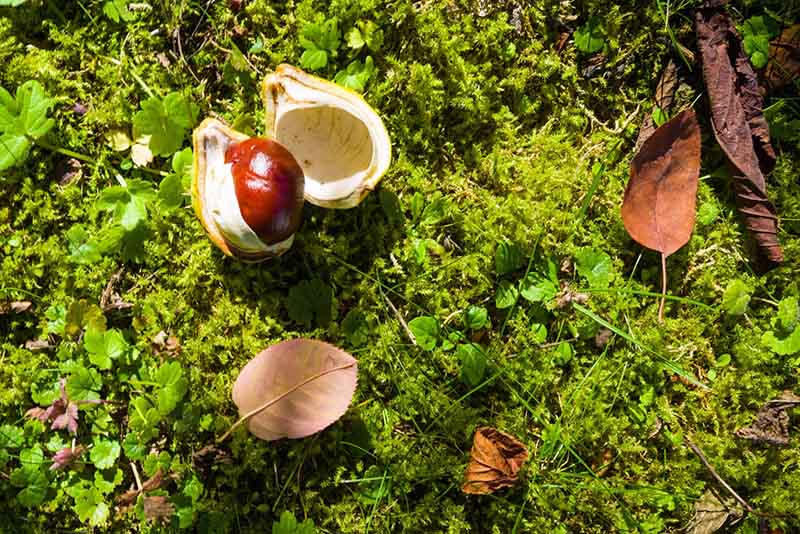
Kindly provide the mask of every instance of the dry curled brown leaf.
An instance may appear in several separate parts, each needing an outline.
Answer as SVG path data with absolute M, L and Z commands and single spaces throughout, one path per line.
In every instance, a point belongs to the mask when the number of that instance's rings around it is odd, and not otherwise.
M 760 253 L 767 262 L 763 267 L 770 268 L 782 262 L 783 256 L 777 237 L 777 217 L 774 207 L 767 197 L 764 174 L 773 170 L 775 155 L 770 143 L 768 127 L 762 111 L 762 99 L 757 79 L 742 47 L 741 39 L 727 13 L 720 6 L 696 10 L 695 28 L 702 59 L 703 75 L 711 106 L 711 121 L 715 136 L 727 159 L 734 178 L 734 188 L 738 209 L 746 228 L 752 233 Z
M 778 398 L 768 401 L 759 411 L 754 422 L 749 426 L 738 429 L 734 432 L 735 436 L 748 440 L 756 444 L 763 444 L 777 446 L 785 446 L 789 444 L 789 419 L 788 410 L 800 405 L 800 398 L 789 391 L 785 391 Z
M 462 492 L 470 494 L 489 494 L 501 488 L 511 486 L 516 482 L 519 471 L 528 457 L 528 449 L 513 436 L 490 427 L 481 427 L 476 430 L 470 455 L 470 460 L 465 473 L 465 481 L 462 487 Z
M 621 210 L 624 226 L 633 239 L 649 249 L 662 253 L 662 293 L 666 293 L 665 259 L 688 242 L 694 225 L 696 197 L 700 166 L 700 132 L 694 111 L 689 109 L 682 112 L 656 130 L 644 143 L 632 161 L 629 181 L 627 185 Z M 659 318 L 663 317 L 663 298 L 659 311 Z

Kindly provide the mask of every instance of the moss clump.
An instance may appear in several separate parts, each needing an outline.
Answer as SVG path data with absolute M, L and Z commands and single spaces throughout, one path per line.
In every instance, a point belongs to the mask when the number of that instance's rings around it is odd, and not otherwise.
M 769 187 L 780 217 L 785 266 L 759 277 L 750 268 L 749 238 L 739 223 L 718 153 L 705 152 L 694 237 L 670 259 L 670 288 L 681 299 L 668 301 L 664 325 L 656 317 L 659 258 L 629 240 L 618 215 L 637 129 L 671 45 L 656 3 L 568 2 L 313 0 L 251 2 L 153 3 L 116 22 L 104 12 L 104 1 L 64 6 L 37 2 L 0 12 L 0 77 L 6 90 L 36 78 L 55 99 L 50 143 L 91 155 L 78 178 L 64 184 L 56 170 L 65 156 L 41 148 L 0 178 L 0 301 L 32 300 L 30 313 L 0 315 L 0 408 L 0 530 L 37 533 L 84 528 L 105 504 L 104 531 L 262 532 L 286 510 L 312 519 L 320 532 L 664 532 L 685 526 L 700 495 L 716 483 L 682 440 L 690 435 L 726 480 L 785 532 L 800 520 L 792 488 L 798 487 L 798 446 L 760 448 L 733 437 L 765 401 L 798 384 L 798 356 L 778 356 L 761 343 L 782 298 L 798 294 L 800 162 L 796 136 L 777 137 L 780 156 Z M 385 118 L 396 158 L 381 187 L 354 210 L 330 211 L 307 206 L 295 247 L 279 260 L 254 266 L 235 262 L 215 250 L 188 208 L 171 210 L 148 204 L 145 241 L 133 260 L 111 245 L 91 261 L 79 260 L 69 232 L 77 225 L 99 243 L 112 231 L 112 217 L 95 206 L 101 191 L 126 179 L 161 180 L 132 166 L 128 152 L 114 152 L 107 137 L 115 128 L 130 132 L 133 116 L 147 97 L 179 91 L 201 107 L 248 131 L 260 132 L 259 80 L 280 62 L 300 64 L 303 28 L 319 19 L 337 19 L 342 41 L 317 74 L 329 78 L 369 53 L 377 68 L 363 95 Z M 216 449 L 204 449 L 236 419 L 229 391 L 240 366 L 268 344 L 298 336 L 322 338 L 351 351 L 359 360 L 360 380 L 353 406 L 340 422 L 319 435 L 299 441 L 261 443 L 242 431 Z M 532 454 L 518 486 L 489 497 L 466 497 L 459 489 L 474 429 L 492 424 L 527 443 Z M 87 457 L 71 471 L 48 471 L 49 458 L 73 437 L 23 417 L 28 409 L 55 399 L 60 376 L 76 391 L 114 402 L 81 408 L 77 444 L 103 439 L 122 445 L 115 467 L 100 470 Z M 99 303 L 110 278 L 124 267 L 112 290 L 133 307 L 104 313 L 108 328 L 121 332 L 128 348 L 108 369 L 98 368 L 84 347 L 79 319 L 68 312 L 75 302 Z M 519 300 L 514 307 L 497 306 L 498 287 L 518 284 L 530 270 L 557 278 L 561 288 L 590 295 L 586 307 L 623 334 L 602 343 L 602 325 L 575 307 Z M 112 500 L 134 484 L 131 461 L 145 479 L 161 468 L 175 476 L 160 490 L 176 510 L 166 527 L 145 520 L 141 507 L 116 515 Z M 155 377 L 160 366 L 177 360 L 190 389 L 178 406 L 147 429 L 135 429 L 137 399 L 156 399 Z M 293 321 L 288 304 L 292 287 L 316 278 L 332 289 L 331 321 Z M 479 387 L 465 385 L 457 352 L 442 341 L 461 335 L 482 346 L 488 367 Z M 443 333 L 435 350 L 412 345 L 386 299 L 408 320 L 424 315 L 437 318 Z M 566 37 L 592 16 L 599 16 L 607 37 L 600 57 L 582 53 Z M 724 289 L 739 278 L 753 294 L 745 316 L 728 316 L 720 307 Z M 348 48 L 346 32 L 369 20 L 384 32 L 383 45 L 375 50 Z M 516 243 L 523 257 L 519 268 L 498 276 L 494 259 L 499 243 Z M 584 277 L 576 258 L 587 250 L 604 260 L 602 282 Z M 470 304 L 488 309 L 488 326 L 470 330 L 462 319 Z M 692 44 L 687 7 L 668 21 L 678 38 Z M 694 387 L 662 363 L 675 363 L 712 389 Z M 39 448 L 45 464 L 26 473 L 21 462 Z M 755 1 L 735 5 L 744 18 L 767 12 Z M 792 107 L 779 104 L 772 124 L 791 124 Z M 25 347 L 29 340 L 46 340 L 52 348 L 40 353 Z M 162 331 L 179 339 L 179 350 L 156 341 Z M 771 1 L 770 12 L 795 17 L 793 9 Z M 169 158 L 157 158 L 150 168 L 171 172 Z M 587 198 L 598 164 L 604 164 L 596 190 Z M 752 517 L 737 529 L 756 532 Z M 39 487 L 41 502 L 25 501 Z M 796 93 L 772 96 L 769 105 Z

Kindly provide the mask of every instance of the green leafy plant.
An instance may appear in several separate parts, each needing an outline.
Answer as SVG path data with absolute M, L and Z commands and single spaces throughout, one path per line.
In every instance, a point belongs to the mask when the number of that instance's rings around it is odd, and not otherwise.
M 335 56 L 340 43 L 341 35 L 338 26 L 338 20 L 334 18 L 326 20 L 323 16 L 319 16 L 315 21 L 305 25 L 300 35 L 300 44 L 305 49 L 300 59 L 301 67 L 312 70 L 319 70 L 327 66 L 330 58 Z
M 293 321 L 303 324 L 309 329 L 314 322 L 321 326 L 327 326 L 332 319 L 333 293 L 332 288 L 318 278 L 302 281 L 290 289 L 286 303 L 289 316 Z
M 384 32 L 372 21 L 360 21 L 348 31 L 345 37 L 348 47 L 358 51 L 365 46 L 371 51 L 376 52 L 381 48 L 384 40 Z
M 181 149 L 186 133 L 196 124 L 199 108 L 190 99 L 178 92 L 173 92 L 162 98 L 153 96 L 142 102 L 140 111 L 135 114 L 133 119 L 134 133 L 134 138 L 149 137 L 148 145 L 153 154 L 161 156 L 169 156 Z
M 734 316 L 744 315 L 747 311 L 753 289 L 743 281 L 738 279 L 731 282 L 725 290 L 722 299 L 722 308 L 726 314 Z
M 363 63 L 358 60 L 353 61 L 349 63 L 346 69 L 337 73 L 333 80 L 338 84 L 355 91 L 363 91 L 368 81 L 375 73 L 375 67 L 371 56 L 367 56 Z
M 613 272 L 613 267 L 610 256 L 606 253 L 602 251 L 587 247 L 579 250 L 576 254 L 576 268 L 579 274 L 587 279 L 590 287 L 605 288 L 609 285 Z
M 316 534 L 317 531 L 312 520 L 306 518 L 303 522 L 298 522 L 293 513 L 289 511 L 283 511 L 278 522 L 274 522 L 271 530 L 272 534 Z
M 52 100 L 48 98 L 39 82 L 31 80 L 18 87 L 14 98 L 4 88 L 0 87 L 0 135 L 0 172 L 25 161 L 31 146 L 39 140 L 53 128 L 55 121 L 47 115 L 53 104 Z
M 600 17 L 593 16 L 589 18 L 585 24 L 575 31 L 574 37 L 576 46 L 581 52 L 588 53 L 595 53 L 602 49 L 605 43 L 605 32 Z
M 439 323 L 436 318 L 428 316 L 420 316 L 409 321 L 408 326 L 414 337 L 418 345 L 424 350 L 431 351 L 437 346 L 441 332 Z
M 797 326 L 800 321 L 800 307 L 798 307 L 798 299 L 792 296 L 782 299 L 779 303 L 778 308 L 778 312 L 772 322 L 773 330 L 765 332 L 761 338 L 762 344 L 774 352 L 780 355 L 791 355 L 800 352 L 800 328 Z
M 770 41 L 779 34 L 780 30 L 777 22 L 771 17 L 767 15 L 755 16 L 746 20 L 740 28 L 744 49 L 754 67 L 760 69 L 767 65 L 769 58 L 769 53 Z
M 103 6 L 103 13 L 111 20 L 116 23 L 123 22 L 129 22 L 135 19 L 135 13 L 128 8 L 129 2 L 126 0 L 107 0 Z

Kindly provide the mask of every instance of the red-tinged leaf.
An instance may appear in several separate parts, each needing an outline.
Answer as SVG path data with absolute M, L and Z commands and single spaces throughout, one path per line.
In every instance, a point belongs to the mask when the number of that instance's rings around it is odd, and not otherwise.
M 691 236 L 696 216 L 696 196 L 700 166 L 701 143 L 699 126 L 694 112 L 689 108 L 661 126 L 646 140 L 632 161 L 629 181 L 625 193 L 621 211 L 624 226 L 633 239 L 648 248 L 662 253 L 662 293 L 666 293 L 665 259 L 688 242 Z M 659 320 L 663 315 L 663 297 L 659 312 Z
M 62 469 L 70 465 L 85 452 L 86 448 L 79 445 L 74 447 L 66 447 L 56 452 L 52 458 L 53 462 L 49 470 L 55 470 Z
M 285 437 L 294 439 L 304 437 L 320 431 L 339 419 L 345 412 L 351 401 L 357 382 L 357 361 L 349 354 L 329 344 L 314 340 L 298 339 L 281 342 L 272 346 L 255 356 L 241 371 L 233 387 L 233 399 L 239 410 L 242 420 L 247 420 L 249 430 L 260 439 L 275 440 Z
M 528 458 L 528 451 L 524 444 L 511 435 L 490 427 L 481 427 L 476 430 L 470 455 L 470 460 L 465 473 L 465 481 L 462 487 L 462 492 L 470 494 L 489 494 L 501 488 L 511 486 L 516 483 L 520 469 Z
M 783 255 L 777 239 L 777 217 L 774 207 L 767 197 L 764 173 L 772 170 L 775 157 L 769 139 L 768 127 L 762 112 L 762 99 L 756 77 L 743 49 L 740 38 L 728 15 L 721 7 L 713 6 L 696 11 L 695 28 L 703 65 L 703 75 L 711 106 L 711 121 L 716 139 L 726 155 L 734 178 L 734 188 L 738 209 L 746 228 L 752 233 L 759 250 L 768 263 L 765 267 L 773 267 L 783 261 Z

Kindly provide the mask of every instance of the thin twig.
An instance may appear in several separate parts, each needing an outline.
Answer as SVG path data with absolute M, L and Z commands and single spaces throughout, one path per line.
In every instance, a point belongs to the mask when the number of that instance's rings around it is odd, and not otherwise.
M 658 312 L 658 317 L 659 323 L 663 323 L 663 313 L 666 297 L 667 282 L 666 265 L 666 256 L 662 251 L 661 256 L 662 285 L 662 294 Z
M 143 492 L 143 486 L 136 466 L 134 462 L 131 462 L 130 465 L 131 466 L 139 493 Z
M 223 441 L 239 426 L 246 421 L 300 388 L 308 383 L 328 374 L 337 371 L 349 368 L 357 364 L 354 360 L 353 362 L 345 364 L 329 369 L 322 371 L 311 376 L 292 387 L 283 393 L 274 398 L 269 400 L 260 406 L 252 410 L 243 416 L 232 425 L 221 437 L 216 440 L 217 445 Z
M 385 301 L 401 324 L 405 332 L 412 343 L 415 347 L 417 344 L 415 337 L 409 328 L 402 316 L 397 309 L 393 304 L 389 298 L 384 294 L 383 296 Z
M 701 461 L 715 479 L 749 512 L 758 515 L 748 502 L 736 493 L 715 470 L 711 465 L 700 448 L 687 437 L 685 437 L 685 442 L 695 454 L 699 457 Z

